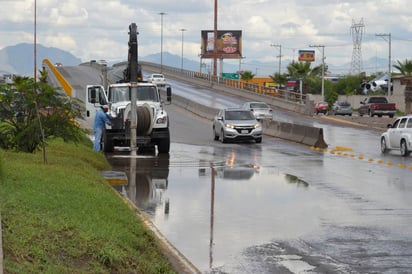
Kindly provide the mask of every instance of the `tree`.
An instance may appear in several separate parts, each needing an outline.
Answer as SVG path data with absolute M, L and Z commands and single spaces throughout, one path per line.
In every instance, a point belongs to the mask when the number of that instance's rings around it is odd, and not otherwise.
M 398 69 L 403 76 L 400 83 L 406 85 L 405 90 L 405 112 L 409 115 L 412 111 L 412 61 L 407 59 L 403 62 L 397 61 L 398 63 L 397 65 L 393 65 L 394 68 Z
M 343 77 L 338 80 L 333 86 L 333 90 L 340 95 L 352 95 L 361 94 L 362 90 L 360 85 L 361 79 L 359 76 L 354 75 L 350 75 L 350 76 Z
M 274 73 L 273 75 L 269 75 L 269 76 L 272 80 L 274 82 L 280 87 L 278 88 L 285 87 L 286 83 L 287 83 L 288 79 L 287 75 L 285 74 Z
M 43 81 L 35 83 L 33 78 L 17 76 L 13 78 L 13 83 L 0 85 L 0 147 L 6 149 L 15 149 L 20 151 L 32 153 L 39 149 L 50 138 L 55 138 L 59 137 L 66 141 L 79 141 L 82 136 L 82 132 L 75 119 L 82 118 L 82 111 L 80 100 L 67 97 L 61 90 L 55 89 Z
M 308 93 L 310 84 L 312 84 L 316 82 L 320 75 L 321 77 L 322 75 L 322 65 L 317 66 L 312 69 L 311 68 L 311 62 L 296 62 L 294 61 L 287 66 L 288 74 L 291 77 L 297 80 L 303 81 L 302 86 L 302 92 L 304 93 Z M 317 91 L 315 92 L 311 92 L 314 93 L 318 93 L 321 91 Z M 299 89 L 295 86 L 295 90 Z M 325 65 L 325 71 L 327 70 Z
M 253 79 L 255 75 L 250 71 L 243 71 L 241 74 L 241 80 L 243 80 L 247 82 L 248 82 Z

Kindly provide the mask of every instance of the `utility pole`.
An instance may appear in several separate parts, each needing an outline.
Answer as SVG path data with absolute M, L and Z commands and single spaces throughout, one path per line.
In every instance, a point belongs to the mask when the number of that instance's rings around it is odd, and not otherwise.
M 323 49 L 322 50 L 322 72 L 321 81 L 322 79 L 321 88 L 321 93 L 322 99 L 324 102 L 324 82 L 325 66 L 325 62 L 324 50 L 325 46 L 323 45 L 309 45 L 309 47 L 314 47 Z
M 180 30 L 182 33 L 182 40 L 181 55 L 181 70 L 183 73 L 183 59 L 184 43 L 184 31 L 187 31 L 187 29 L 181 28 Z
M 274 47 L 280 48 L 279 49 L 279 55 L 275 57 L 278 57 L 279 58 L 278 69 L 278 73 L 280 76 L 281 72 L 281 66 L 282 50 L 282 46 L 279 44 L 272 44 L 269 46 Z
M 218 7 L 217 0 L 215 0 L 214 3 L 214 40 L 213 59 L 213 75 L 215 79 L 217 76 L 217 15 Z
M 160 67 L 160 73 L 163 73 L 163 16 L 167 14 L 164 12 L 159 12 L 161 13 L 157 13 L 161 16 L 161 55 L 160 58 L 161 56 L 160 64 L 161 62 Z
M 375 36 L 381 37 L 386 41 L 388 42 L 389 46 L 389 51 L 388 60 L 389 58 L 388 65 L 388 81 L 387 86 L 388 92 L 388 96 L 390 95 L 390 91 L 392 87 L 391 82 L 391 33 L 387 33 L 389 34 L 375 34 Z

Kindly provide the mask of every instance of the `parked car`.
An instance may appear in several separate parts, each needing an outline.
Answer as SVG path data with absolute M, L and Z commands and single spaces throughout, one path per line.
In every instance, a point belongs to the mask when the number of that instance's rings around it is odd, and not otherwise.
M 391 150 L 399 150 L 402 156 L 407 156 L 411 154 L 412 148 L 412 115 L 404 116 L 397 118 L 393 124 L 389 124 L 386 132 L 382 133 L 381 138 L 381 152 L 385 153 Z
M 336 115 L 347 115 L 352 116 L 352 111 L 353 113 L 352 107 L 350 103 L 346 101 L 336 101 L 333 105 L 331 109 L 331 114 Z
M 214 140 L 219 140 L 223 143 L 230 141 L 246 141 L 255 140 L 256 143 L 262 143 L 262 136 L 263 132 L 262 127 L 259 121 L 257 121 L 255 117 L 251 111 L 246 109 L 240 108 L 227 108 L 219 111 L 219 113 L 214 117 L 213 124 L 213 132 Z
M 242 108 L 252 111 L 255 117 L 258 121 L 266 119 L 271 120 L 273 119 L 272 109 L 269 106 L 269 105 L 263 102 L 247 102 L 243 104 Z
M 323 101 L 321 101 L 316 103 L 314 109 L 314 113 L 317 114 L 321 113 L 326 114 L 328 110 L 328 103 Z

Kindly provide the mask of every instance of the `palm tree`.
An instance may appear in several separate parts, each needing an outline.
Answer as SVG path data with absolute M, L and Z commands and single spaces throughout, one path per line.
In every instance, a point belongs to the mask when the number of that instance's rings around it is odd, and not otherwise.
M 287 66 L 288 74 L 291 77 L 297 80 L 302 81 L 302 92 L 305 93 L 307 92 L 307 77 L 312 76 L 318 72 L 316 71 L 312 71 L 310 62 L 296 62 L 294 61 Z M 295 87 L 296 92 L 297 91 L 297 87 Z
M 285 87 L 285 86 L 287 82 L 287 75 L 285 74 L 274 73 L 273 75 L 269 75 L 269 76 L 272 80 L 274 82 L 278 85 L 279 88 Z
M 241 73 L 241 80 L 243 80 L 247 82 L 254 78 L 255 75 L 250 71 L 245 71 Z
M 405 110 L 406 114 L 410 114 L 412 109 L 412 61 L 407 59 L 406 58 L 404 62 L 397 61 L 398 63 L 397 65 L 393 65 L 394 68 L 398 69 L 403 76 L 401 80 L 401 84 L 406 85 L 405 90 Z

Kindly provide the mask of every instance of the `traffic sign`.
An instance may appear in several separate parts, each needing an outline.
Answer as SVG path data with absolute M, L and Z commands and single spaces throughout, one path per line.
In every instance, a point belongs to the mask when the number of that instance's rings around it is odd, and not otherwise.
M 222 78 L 224 79 L 239 80 L 239 74 L 237 73 L 222 73 Z

